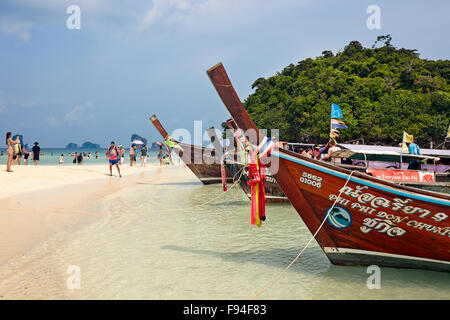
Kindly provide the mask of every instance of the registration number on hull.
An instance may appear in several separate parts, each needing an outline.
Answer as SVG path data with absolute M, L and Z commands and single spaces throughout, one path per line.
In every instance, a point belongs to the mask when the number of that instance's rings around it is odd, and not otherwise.
M 320 189 L 322 185 L 322 177 L 317 176 L 313 174 L 305 172 L 303 172 L 302 175 L 299 180 L 300 180 L 300 182 L 311 186 Z

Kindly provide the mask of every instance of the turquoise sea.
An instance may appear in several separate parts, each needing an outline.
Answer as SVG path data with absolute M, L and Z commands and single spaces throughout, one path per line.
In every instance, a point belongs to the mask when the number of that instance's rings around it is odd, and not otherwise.
M 70 155 L 74 152 L 90 154 L 91 153 L 90 159 L 83 157 L 84 164 L 105 164 L 108 160 L 106 156 L 107 148 L 95 149 L 77 149 L 55 148 L 41 148 L 41 154 L 39 162 L 39 165 L 58 165 L 59 156 L 62 154 L 64 155 L 64 165 L 72 165 L 74 157 Z M 155 162 L 159 162 L 156 157 L 157 153 L 156 151 L 149 151 L 148 156 L 147 163 Z M 0 160 L 0 164 L 5 164 L 7 160 L 6 152 L 6 148 L 0 148 Z M 129 161 L 129 149 L 126 148 L 125 158 L 125 162 L 128 163 Z M 96 160 L 95 153 L 98 152 L 98 157 Z M 30 156 L 29 165 L 32 162 Z M 136 160 L 139 162 L 139 155 Z M 3 157 L 1 154 L 3 150 Z M 22 163 L 23 165 L 23 158 Z

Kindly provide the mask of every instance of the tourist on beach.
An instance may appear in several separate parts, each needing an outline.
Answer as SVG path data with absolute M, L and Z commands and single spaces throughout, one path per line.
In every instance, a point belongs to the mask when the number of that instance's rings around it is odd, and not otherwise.
M 60 155 L 58 160 L 59 164 L 63 164 L 64 162 L 64 155 L 62 154 Z
M 110 146 L 106 154 L 106 155 L 109 159 L 110 176 L 112 176 L 112 166 L 115 165 L 118 171 L 119 175 L 120 178 L 121 176 L 121 174 L 119 166 L 120 155 L 120 151 L 115 145 L 114 141 L 112 141 Z
M 95 158 L 98 159 L 98 152 L 96 150 L 95 154 Z
M 28 161 L 30 154 L 30 153 L 26 148 L 23 150 L 24 164 L 24 165 L 28 165 Z
M 160 162 L 160 166 L 163 166 L 164 164 L 163 160 L 164 156 L 164 152 L 163 151 L 162 146 L 160 146 L 158 151 L 157 158 L 158 158 Z
M 121 146 L 120 144 L 119 149 L 120 160 L 119 163 L 120 165 L 124 163 L 125 150 L 122 144 Z
M 133 162 L 136 162 L 136 146 L 133 144 L 130 149 L 130 166 L 133 166 Z
M 77 156 L 78 156 L 77 152 L 71 154 L 74 156 L 73 163 L 76 163 L 77 161 Z
M 14 148 L 14 152 L 13 161 L 14 159 L 13 165 L 16 165 L 18 163 L 19 167 L 21 164 L 21 158 L 23 153 L 21 152 L 23 151 L 21 145 L 20 139 L 19 138 L 19 143 L 15 144 Z
M 416 155 L 420 155 L 420 149 L 418 145 L 414 143 L 414 141 L 413 139 L 411 143 L 406 143 L 406 144 L 408 147 L 408 152 L 411 154 Z M 421 164 L 419 160 L 413 160 L 411 161 L 410 161 L 408 166 L 408 170 L 421 170 Z
M 14 145 L 18 144 L 20 141 L 18 136 L 15 140 L 11 140 L 12 134 L 11 132 L 7 132 L 6 137 L 6 143 L 8 148 L 7 151 L 8 156 L 7 165 L 7 172 L 12 172 L 11 167 L 11 163 L 13 159 L 13 155 L 14 151 L 13 146 Z
M 37 145 L 40 143 L 36 142 L 35 142 L 33 147 L 32 150 L 34 163 L 35 167 L 38 163 L 40 154 L 40 147 Z
M 77 157 L 76 160 L 77 158 L 77 163 L 80 164 L 81 164 L 83 160 L 83 156 L 82 152 L 80 152 Z
M 147 156 L 147 152 L 148 150 L 145 144 L 144 144 L 141 149 L 141 166 L 147 167 L 146 166 Z

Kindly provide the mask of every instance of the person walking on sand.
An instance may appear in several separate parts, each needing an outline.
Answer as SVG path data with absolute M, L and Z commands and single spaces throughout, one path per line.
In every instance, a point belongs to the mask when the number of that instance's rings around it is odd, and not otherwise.
M 64 154 L 62 154 L 60 155 L 58 160 L 59 164 L 64 164 Z
M 40 153 L 40 147 L 37 145 L 40 143 L 36 142 L 35 141 L 33 148 L 32 148 L 34 164 L 36 166 L 38 164 Z
M 12 134 L 11 132 L 7 132 L 6 136 L 7 152 L 8 157 L 7 164 L 7 172 L 12 172 L 11 167 L 11 163 L 13 159 L 13 152 L 14 154 L 13 145 L 14 145 L 18 144 L 20 141 L 18 136 L 15 140 L 11 140 Z
M 118 171 L 119 175 L 120 178 L 121 176 L 121 174 L 119 166 L 120 155 L 120 151 L 119 150 L 115 145 L 114 141 L 112 141 L 110 146 L 106 154 L 109 159 L 109 162 L 110 176 L 112 176 L 112 166 L 115 165 Z

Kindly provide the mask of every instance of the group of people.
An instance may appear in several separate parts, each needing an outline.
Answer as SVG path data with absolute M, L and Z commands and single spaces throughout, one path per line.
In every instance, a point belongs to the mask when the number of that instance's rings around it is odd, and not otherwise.
M 81 164 L 82 163 L 84 158 L 89 159 L 87 160 L 91 159 L 92 155 L 91 152 L 85 153 L 87 152 L 72 152 L 71 155 L 72 156 L 74 157 L 72 162 L 75 163 Z M 58 163 L 60 164 L 64 164 L 64 154 L 61 154 L 58 159 Z M 95 152 L 95 159 L 98 159 L 98 152 Z
M 341 148 L 337 146 L 335 140 L 331 139 L 327 144 L 321 147 L 316 145 L 314 148 L 304 149 L 300 149 L 299 153 L 303 155 L 308 156 L 314 159 L 324 161 L 331 161 L 331 155 L 335 152 L 341 150 Z M 413 141 L 406 143 L 408 149 L 408 153 L 414 155 L 420 155 L 420 149 L 418 145 Z M 418 160 L 411 160 L 408 166 L 408 170 L 421 170 L 421 162 Z M 352 160 L 348 159 L 335 158 L 335 163 L 339 163 L 352 164 Z
M 11 165 L 21 165 L 22 156 L 24 160 L 24 165 L 28 165 L 28 161 L 31 155 L 34 162 L 34 166 L 38 164 L 40 154 L 40 150 L 39 143 L 35 142 L 31 152 L 26 149 L 26 147 L 22 147 L 22 143 L 18 135 L 13 141 L 11 132 L 7 132 L 6 137 L 7 153 L 8 157 L 7 162 L 7 172 L 12 172 Z
M 142 145 L 140 152 L 138 150 L 137 145 L 133 144 L 132 145 L 130 149 L 130 166 L 132 166 L 137 164 L 137 154 L 140 153 L 139 159 L 140 157 L 141 166 L 146 166 L 148 155 L 148 149 L 146 145 Z
M 314 159 L 324 161 L 331 161 L 331 155 L 335 152 L 341 150 L 341 148 L 337 146 L 335 140 L 331 139 L 332 140 L 329 140 L 327 144 L 321 147 L 319 146 L 315 146 L 314 148 L 304 149 L 300 149 L 299 153 L 303 155 L 308 156 Z M 337 163 L 341 163 L 341 159 L 337 157 L 336 162 Z

